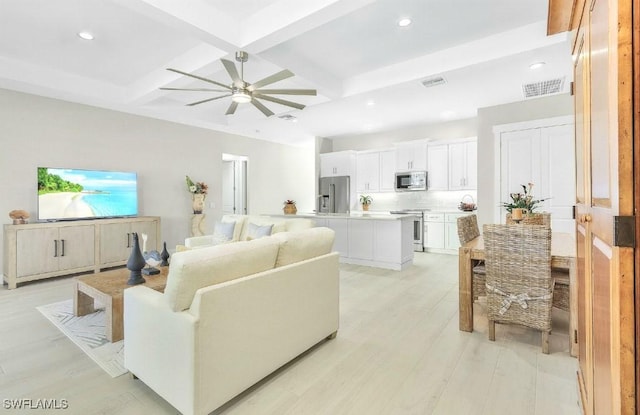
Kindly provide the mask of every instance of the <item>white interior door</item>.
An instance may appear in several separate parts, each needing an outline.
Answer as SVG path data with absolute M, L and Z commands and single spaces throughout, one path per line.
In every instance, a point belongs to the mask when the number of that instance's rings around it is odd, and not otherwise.
M 222 166 L 222 192 L 223 214 L 247 214 L 247 166 L 248 162 L 246 157 L 242 156 L 236 156 L 224 154 Z
M 555 232 L 573 233 L 575 228 L 572 209 L 575 199 L 576 184 L 574 167 L 575 163 L 574 128 L 573 124 L 568 123 L 559 125 L 530 128 L 502 132 L 500 136 L 500 202 L 508 202 L 510 193 L 523 191 L 522 186 L 534 182 L 533 195 L 535 199 L 546 198 L 547 200 L 540 204 L 537 211 L 551 212 L 552 221 L 551 226 Z M 505 210 L 500 208 L 495 219 L 499 222 L 504 222 Z

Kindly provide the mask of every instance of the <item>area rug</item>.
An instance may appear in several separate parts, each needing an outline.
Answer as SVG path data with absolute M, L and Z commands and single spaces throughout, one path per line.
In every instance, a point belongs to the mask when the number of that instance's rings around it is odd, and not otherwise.
M 104 370 L 114 378 L 128 372 L 124 366 L 124 344 L 123 340 L 113 343 L 107 341 L 105 333 L 105 313 L 103 308 L 84 316 L 75 316 L 73 312 L 73 300 L 65 300 L 65 301 L 37 307 L 39 311 Z

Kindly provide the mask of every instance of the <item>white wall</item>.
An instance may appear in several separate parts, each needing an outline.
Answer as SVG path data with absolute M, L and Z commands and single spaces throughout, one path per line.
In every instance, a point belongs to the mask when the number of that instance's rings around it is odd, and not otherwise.
M 35 221 L 37 196 L 37 167 L 61 167 L 129 171 L 138 172 L 140 215 L 160 216 L 162 221 L 162 239 L 170 248 L 183 241 L 190 231 L 191 200 L 185 184 L 185 175 L 210 185 L 205 210 L 209 231 L 221 215 L 222 207 L 221 185 L 222 153 L 248 156 L 249 213 L 281 213 L 284 199 L 296 199 L 299 211 L 312 211 L 315 203 L 315 143 L 303 148 L 284 145 L 113 111 L 0 89 L 0 211 L 6 214 L 3 223 L 11 223 L 7 213 L 15 208 L 29 211 Z M 4 243 L 0 239 L 0 253 Z M 212 201 L 216 208 L 209 207 Z
M 452 139 L 476 136 L 477 132 L 477 118 L 466 119 L 446 122 L 435 124 L 428 124 L 374 133 L 364 134 L 353 136 L 337 136 L 331 138 L 332 147 L 324 146 L 321 152 L 325 152 L 349 150 L 358 150 L 381 149 L 393 147 L 393 143 L 404 141 L 422 139 Z

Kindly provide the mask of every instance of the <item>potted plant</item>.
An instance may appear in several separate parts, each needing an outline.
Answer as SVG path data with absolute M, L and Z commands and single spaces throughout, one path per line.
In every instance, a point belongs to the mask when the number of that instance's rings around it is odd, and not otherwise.
M 296 202 L 293 200 L 285 200 L 283 210 L 285 214 L 296 214 L 297 210 L 296 206 Z
M 520 185 L 523 189 L 522 193 L 510 193 L 511 202 L 503 202 L 502 205 L 507 211 L 507 223 L 513 222 L 514 220 L 518 222 L 523 220 L 523 215 L 530 216 L 535 214 L 534 210 L 539 206 L 536 205 L 548 199 L 533 199 L 532 193 L 533 183 L 529 183 L 526 185 Z
M 373 200 L 371 196 L 367 195 L 361 195 L 359 199 L 362 206 L 362 210 L 364 211 L 368 211 L 369 210 L 369 206 L 372 202 Z

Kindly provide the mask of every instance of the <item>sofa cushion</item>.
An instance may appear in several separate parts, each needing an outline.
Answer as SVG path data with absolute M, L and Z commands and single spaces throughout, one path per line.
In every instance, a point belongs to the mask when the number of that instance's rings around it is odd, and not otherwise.
M 256 239 L 267 236 L 270 236 L 272 232 L 273 224 L 261 226 L 255 224 L 250 222 L 248 225 L 247 234 L 244 240 L 251 240 Z
M 224 244 L 215 246 L 175 253 L 171 259 L 166 287 L 164 293 L 171 308 L 175 311 L 182 311 L 190 307 L 195 293 L 200 288 L 231 280 L 274 268 L 279 249 L 279 242 L 268 237 L 250 241 L 244 241 L 231 244 Z
M 213 240 L 222 242 L 225 241 L 232 241 L 234 237 L 234 230 L 237 222 L 216 222 L 214 227 Z
M 275 234 L 270 238 L 279 242 L 280 246 L 276 262 L 277 267 L 297 262 L 330 253 L 332 250 L 335 234 L 334 230 L 324 227 L 313 228 L 289 232 L 283 232 Z
M 234 232 L 232 240 L 233 242 L 242 240 L 241 235 L 243 231 L 245 223 L 247 217 L 244 215 L 224 215 L 221 220 L 222 223 L 228 223 L 232 222 L 235 223 Z

